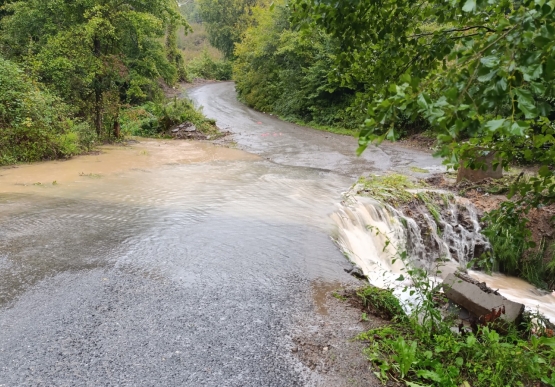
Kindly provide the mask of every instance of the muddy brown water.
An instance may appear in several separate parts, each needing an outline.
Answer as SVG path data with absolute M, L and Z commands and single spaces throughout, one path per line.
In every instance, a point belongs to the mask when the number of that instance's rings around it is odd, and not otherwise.
M 368 172 L 409 171 L 412 166 L 438 171 L 440 162 L 425 153 L 389 146 L 371 149 L 362 159 L 355 156 L 356 140 L 288 124 L 249 109 L 237 102 L 231 82 L 204 86 L 191 91 L 191 96 L 222 128 L 233 132 L 237 150 L 201 142 L 146 140 L 127 146 L 102 147 L 101 153 L 71 159 L 0 169 L 0 386 L 277 386 L 314 385 L 312 373 L 290 354 L 292 321 L 298 313 L 325 312 L 324 292 L 354 280 L 345 273 L 346 260 L 330 238 L 335 229 L 329 217 L 344 192 L 359 174 Z

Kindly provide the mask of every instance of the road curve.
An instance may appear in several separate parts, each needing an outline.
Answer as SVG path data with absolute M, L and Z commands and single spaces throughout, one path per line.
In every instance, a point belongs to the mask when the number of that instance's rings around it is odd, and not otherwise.
M 394 172 L 409 174 L 415 174 L 413 166 L 433 172 L 442 171 L 441 160 L 433 157 L 428 153 L 402 146 L 398 144 L 385 143 L 378 147 L 370 146 L 360 157 L 356 157 L 357 142 L 355 138 L 316 130 L 281 121 L 273 116 L 250 109 L 238 101 L 233 82 L 221 82 L 194 88 L 187 93 L 197 106 L 202 107 L 205 115 L 216 120 L 219 127 L 232 132 L 239 148 L 259 155 L 281 165 L 316 168 L 356 177 L 369 172 L 379 173 Z
M 71 184 L 36 185 L 34 180 L 18 186 L 17 193 L 0 193 L 0 387 L 49 386 L 313 386 L 314 374 L 291 353 L 293 330 L 302 317 L 317 313 L 312 296 L 313 283 L 335 284 L 355 281 L 343 271 L 346 261 L 329 237 L 333 226 L 328 216 L 355 175 L 371 171 L 402 171 L 410 166 L 437 167 L 438 161 L 423 153 L 391 147 L 373 148 L 361 158 L 354 157 L 355 142 L 352 138 L 315 131 L 282 122 L 237 103 L 232 83 L 219 83 L 192 90 L 189 95 L 222 127 L 233 132 L 239 147 L 263 157 L 220 158 L 196 163 L 180 163 L 179 149 L 173 149 L 177 160 L 153 167 L 128 168 L 95 178 L 95 166 L 107 161 L 104 155 L 35 166 L 76 178 Z M 162 157 L 155 141 L 148 148 L 134 147 L 122 150 L 138 157 Z M 220 148 L 183 143 L 193 152 L 217 153 Z M 0 172 L 0 186 L 6 182 Z

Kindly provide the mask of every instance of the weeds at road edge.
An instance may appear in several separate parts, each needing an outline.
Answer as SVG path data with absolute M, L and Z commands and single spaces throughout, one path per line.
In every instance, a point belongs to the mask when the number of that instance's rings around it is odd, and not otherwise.
M 440 291 L 442 285 L 431 282 L 428 270 L 421 268 L 410 268 L 406 251 L 401 253 L 393 260 L 402 259 L 406 264 L 406 274 L 414 285 L 404 288 L 416 302 L 411 303 L 412 312 L 406 316 L 399 303 L 392 300 L 392 290 L 377 290 L 371 286 L 360 290 L 357 294 L 370 311 L 383 308 L 389 313 L 393 312 L 392 324 L 363 333 L 357 338 L 368 343 L 365 353 L 371 362 L 376 375 L 384 382 L 390 379 L 405 383 L 408 387 L 431 386 L 443 386 L 448 387 L 471 386 L 475 387 L 536 386 L 541 384 L 555 387 L 555 338 L 533 330 L 530 315 L 525 326 L 512 326 L 504 336 L 497 332 L 491 325 L 479 326 L 475 332 L 462 329 L 454 329 L 454 316 L 443 317 L 438 308 L 438 304 L 446 301 Z M 406 275 L 401 275 L 397 280 L 404 281 Z

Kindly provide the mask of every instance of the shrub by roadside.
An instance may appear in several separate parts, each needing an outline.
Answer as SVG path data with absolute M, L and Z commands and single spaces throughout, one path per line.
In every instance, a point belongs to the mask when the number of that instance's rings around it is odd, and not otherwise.
M 19 162 L 29 162 L 50 159 L 69 157 L 90 149 L 94 144 L 96 138 L 86 123 L 81 123 L 74 118 L 70 107 L 63 103 L 60 99 L 41 89 L 27 77 L 17 65 L 0 57 L 0 165 L 13 164 Z
M 232 76 L 232 66 L 230 62 L 224 59 L 217 60 L 212 58 L 205 49 L 200 57 L 195 58 L 187 64 L 187 73 L 189 81 L 200 78 L 201 79 L 215 80 L 224 81 L 231 80 Z
M 161 137 L 168 136 L 171 128 L 179 124 L 186 122 L 190 122 L 195 125 L 197 129 L 206 135 L 216 136 L 220 133 L 213 120 L 207 119 L 201 112 L 195 108 L 189 100 L 175 98 L 169 102 L 163 103 L 150 102 L 136 107 L 130 107 L 122 111 L 121 118 L 122 131 L 124 135 L 151 137 Z

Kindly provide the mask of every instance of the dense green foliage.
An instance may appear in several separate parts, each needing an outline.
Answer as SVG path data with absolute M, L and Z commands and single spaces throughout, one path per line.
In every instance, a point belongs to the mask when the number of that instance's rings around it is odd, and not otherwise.
M 194 0 L 188 0 L 184 2 L 180 2 L 180 10 L 182 14 L 190 24 L 198 24 L 202 23 L 201 11 L 196 1 Z
M 303 121 L 322 126 L 331 126 L 355 129 L 363 122 L 364 116 L 351 107 L 355 97 L 355 89 L 345 88 L 338 82 L 328 80 L 328 72 L 334 65 L 334 53 L 338 48 L 335 41 L 318 29 L 300 32 L 293 30 L 289 22 L 290 10 L 284 6 L 275 4 L 272 9 L 261 6 L 254 9 L 253 16 L 256 23 L 245 31 L 242 42 L 236 45 L 236 59 L 234 69 L 234 76 L 239 97 L 249 105 L 261 111 L 272 112 L 286 119 Z
M 75 138 L 68 120 L 73 116 L 79 118 L 79 138 L 90 144 L 96 136 L 99 140 L 120 137 L 120 107 L 125 104 L 134 104 L 163 100 L 162 83 L 171 85 L 186 77 L 183 58 L 176 45 L 179 28 L 188 28 L 175 3 L 169 0 L 140 1 L 90 0 L 45 2 L 37 0 L 9 1 L 2 9 L 0 24 L 0 51 L 9 62 L 2 61 L 3 71 L 13 71 L 7 63 L 16 63 L 23 72 L 20 77 L 29 87 L 14 90 L 3 102 L 2 109 L 12 115 L 27 114 L 13 109 L 18 100 L 27 101 L 26 106 L 36 105 L 36 109 L 44 107 L 45 118 L 32 117 L 32 123 L 27 122 L 29 136 L 25 141 L 15 133 L 22 128 L 17 119 L 3 123 L 2 132 L 3 144 L 22 144 L 18 151 L 11 148 L 10 153 L 20 154 L 26 148 L 33 149 L 31 157 L 10 157 L 10 160 L 32 160 L 76 153 L 76 148 L 67 145 Z M 56 136 L 64 145 L 63 150 L 58 150 L 50 144 Z M 8 88 L 8 78 L 0 80 L 0 89 Z
M 230 61 L 224 57 L 222 52 L 210 44 L 210 40 L 213 40 L 215 31 L 218 30 L 218 25 L 203 22 L 201 15 L 201 8 L 196 0 L 191 0 L 180 6 L 180 10 L 183 15 L 190 24 L 192 30 L 188 35 L 179 37 L 177 44 L 186 60 L 187 81 L 192 82 L 198 79 L 216 80 L 225 81 L 232 79 L 232 65 Z M 210 34 L 206 29 L 210 28 Z
M 554 125 L 549 121 L 554 109 L 555 47 L 555 4 L 544 0 L 513 2 L 508 0 L 491 2 L 467 0 L 421 2 L 410 0 L 389 0 L 384 2 L 339 0 L 294 0 L 294 17 L 309 29 L 319 26 L 341 42 L 342 52 L 338 54 L 336 77 L 346 84 L 362 82 L 371 86 L 361 97 L 367 119 L 359 140 L 362 152 L 369 142 L 396 138 L 398 121 L 424 119 L 435 132 L 441 146 L 440 154 L 456 167 L 461 160 L 470 166 L 481 167 L 475 160 L 486 152 L 496 152 L 497 162 L 505 166 L 517 158 L 542 164 L 540 173 L 525 184 L 515 185 L 514 190 L 524 196 L 534 194 L 535 203 L 555 198 L 552 166 L 555 155 Z
M 17 65 L 0 57 L 0 165 L 16 163 L 22 161 L 27 162 L 50 158 L 66 157 L 76 154 L 92 145 L 86 135 L 80 133 L 84 128 L 72 118 L 72 112 L 69 106 L 63 103 L 60 99 L 45 91 L 41 91 L 24 73 Z
M 234 55 L 234 45 L 240 41 L 242 34 L 251 23 L 251 9 L 256 5 L 266 0 L 196 0 L 197 6 L 200 11 L 200 16 L 208 31 L 211 44 L 215 47 L 223 52 L 226 58 L 231 59 Z
M 202 55 L 190 61 L 187 65 L 187 71 L 189 79 L 192 80 L 196 78 L 214 80 L 226 81 L 232 79 L 232 64 L 228 60 L 222 59 L 213 59 L 206 50 L 202 54 Z

